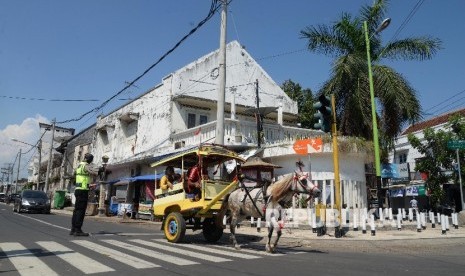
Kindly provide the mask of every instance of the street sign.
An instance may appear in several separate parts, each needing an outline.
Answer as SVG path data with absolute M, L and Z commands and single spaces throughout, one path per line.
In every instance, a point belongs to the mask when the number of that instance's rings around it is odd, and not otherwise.
M 450 149 L 465 149 L 465 140 L 451 140 L 447 142 L 447 147 Z
M 305 138 L 307 139 L 296 140 L 296 141 L 293 146 L 294 151 L 298 154 L 303 155 L 310 154 L 308 153 L 313 153 L 322 152 L 323 148 L 323 142 L 322 138 Z

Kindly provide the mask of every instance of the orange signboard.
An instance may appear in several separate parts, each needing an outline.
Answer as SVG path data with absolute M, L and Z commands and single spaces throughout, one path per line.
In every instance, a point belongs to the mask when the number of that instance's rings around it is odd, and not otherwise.
M 311 153 L 322 152 L 323 148 L 323 143 L 322 138 L 314 138 L 310 139 L 309 153 Z
M 321 138 L 305 138 L 307 139 L 296 140 L 296 141 L 293 146 L 294 152 L 301 155 L 305 155 L 311 153 L 322 152 L 323 144 L 323 142 Z
M 308 146 L 310 142 L 310 139 L 303 139 L 301 140 L 296 140 L 293 146 L 294 151 L 298 154 L 303 155 L 309 154 L 308 153 Z

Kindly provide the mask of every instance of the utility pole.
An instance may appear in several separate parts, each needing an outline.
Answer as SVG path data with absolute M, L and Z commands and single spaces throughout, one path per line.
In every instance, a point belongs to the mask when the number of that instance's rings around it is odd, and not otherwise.
M 41 160 L 42 162 L 41 158 L 42 154 L 41 155 L 42 147 L 42 140 L 41 138 L 38 142 L 38 146 L 37 146 L 39 157 L 38 173 L 37 184 L 36 190 L 38 190 L 39 189 L 41 173 Z
M 53 145 L 55 130 L 55 126 L 56 122 L 54 118 L 52 121 L 52 131 L 50 147 L 48 164 L 47 167 L 45 183 L 44 192 L 46 192 L 48 191 L 49 179 L 50 172 L 52 168 L 53 150 Z
M 260 148 L 261 148 L 261 132 L 262 128 L 261 123 L 261 117 L 259 105 L 259 93 L 258 80 L 257 78 L 255 83 L 256 89 L 256 103 L 257 111 L 255 112 L 256 116 L 257 130 L 257 147 Z
M 17 187 L 19 179 L 20 168 L 21 160 L 22 149 L 20 147 L 18 155 L 18 159 L 17 176 L 15 186 L 14 192 L 17 193 Z
M 456 149 L 457 162 L 458 168 L 459 184 L 460 190 L 461 206 L 462 210 L 465 210 L 465 207 L 463 197 L 463 189 L 462 185 L 461 170 L 460 157 L 459 153 L 459 149 Z
M 340 183 L 339 166 L 338 143 L 337 137 L 338 137 L 337 133 L 336 110 L 335 97 L 333 93 L 331 96 L 332 120 L 331 128 L 332 130 L 333 156 L 334 174 L 335 199 L 336 201 L 337 217 L 336 217 L 338 225 L 335 229 L 335 234 L 336 238 L 342 238 L 342 209 L 341 190 Z
M 108 193 L 108 191 L 104 188 L 108 185 L 107 178 L 108 173 L 106 169 L 109 159 L 109 157 L 105 155 L 103 156 L 102 157 L 102 165 L 103 171 L 100 172 L 99 178 L 99 185 L 100 183 L 99 190 L 99 200 L 98 215 L 99 217 L 103 217 L 107 216 L 107 206 L 105 203 L 106 193 Z
M 225 95 L 226 73 L 226 35 L 227 13 L 227 0 L 222 0 L 221 25 L 220 39 L 219 60 L 219 87 L 218 92 L 217 113 L 216 136 L 215 140 L 216 144 L 224 145 L 224 115 Z

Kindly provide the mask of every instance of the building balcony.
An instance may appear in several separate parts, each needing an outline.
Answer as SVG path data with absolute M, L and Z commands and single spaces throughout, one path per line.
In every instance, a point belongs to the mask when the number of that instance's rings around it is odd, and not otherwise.
M 226 146 L 243 147 L 253 147 L 257 145 L 257 126 L 255 122 L 239 120 L 225 119 L 224 125 L 225 129 L 224 143 Z M 263 138 L 261 143 L 264 145 L 271 145 L 294 141 L 299 138 L 316 136 L 321 135 L 320 131 L 308 129 L 304 129 L 296 127 L 284 126 L 277 124 L 271 124 L 263 123 Z M 172 134 L 171 139 L 174 149 L 176 149 L 193 146 L 202 143 L 214 143 L 216 136 L 216 120 L 187 130 Z

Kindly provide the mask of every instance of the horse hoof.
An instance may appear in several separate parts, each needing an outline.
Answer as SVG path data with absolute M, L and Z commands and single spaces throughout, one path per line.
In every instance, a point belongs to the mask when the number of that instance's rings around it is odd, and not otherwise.
M 271 250 L 270 246 L 268 245 L 266 245 L 266 249 L 265 247 L 267 253 L 272 253 Z
M 236 245 L 233 247 L 237 250 L 241 250 L 241 246 L 240 245 Z

